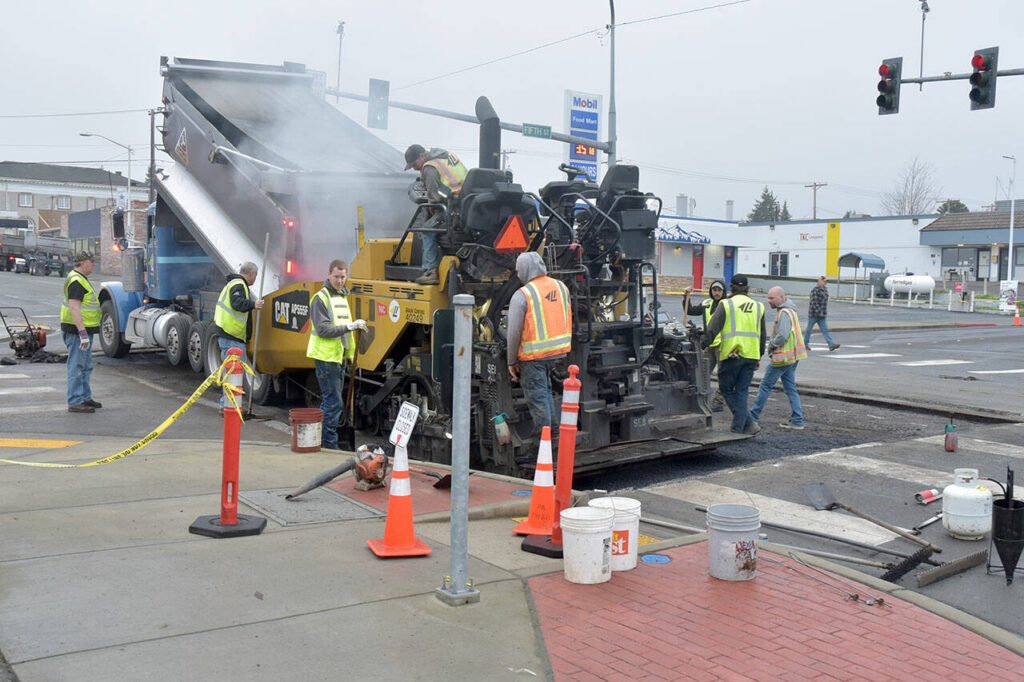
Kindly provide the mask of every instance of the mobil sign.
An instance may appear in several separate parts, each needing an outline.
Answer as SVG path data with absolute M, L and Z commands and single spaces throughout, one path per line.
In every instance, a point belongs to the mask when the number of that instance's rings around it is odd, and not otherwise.
M 565 96 L 566 127 L 568 135 L 594 141 L 596 144 L 578 143 L 568 143 L 565 158 L 568 164 L 585 171 L 591 180 L 598 181 L 598 164 L 596 142 L 603 138 L 603 95 L 566 90 Z

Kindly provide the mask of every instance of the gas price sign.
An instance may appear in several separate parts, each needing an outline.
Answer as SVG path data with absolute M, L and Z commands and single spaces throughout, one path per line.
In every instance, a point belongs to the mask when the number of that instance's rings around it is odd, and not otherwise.
M 565 95 L 566 127 L 570 136 L 597 141 L 601 139 L 603 124 L 602 116 L 604 96 L 566 90 Z M 598 163 L 596 146 L 582 143 L 567 144 L 566 160 L 569 164 L 585 171 L 591 180 L 598 181 Z

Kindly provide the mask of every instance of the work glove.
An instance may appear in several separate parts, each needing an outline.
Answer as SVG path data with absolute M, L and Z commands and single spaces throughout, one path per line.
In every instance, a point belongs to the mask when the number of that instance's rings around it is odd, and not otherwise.
M 364 332 L 368 330 L 368 326 L 365 320 L 361 319 L 358 319 L 348 324 L 348 331 L 354 331 L 358 330 Z
M 89 348 L 90 342 L 89 334 L 84 330 L 79 332 L 80 344 L 80 350 L 84 351 Z

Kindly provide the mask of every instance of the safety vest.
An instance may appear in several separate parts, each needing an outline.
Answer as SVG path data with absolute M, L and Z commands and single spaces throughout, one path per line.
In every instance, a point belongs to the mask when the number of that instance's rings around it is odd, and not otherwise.
M 60 320 L 62 324 L 75 324 L 69 305 L 68 295 L 70 284 L 75 281 L 80 282 L 85 289 L 86 293 L 81 303 L 81 310 L 82 322 L 87 329 L 99 327 L 101 323 L 101 312 L 97 293 L 87 278 L 76 270 L 72 269 L 68 274 L 65 281 L 63 292 L 63 300 L 60 312 Z
M 454 154 L 446 153 L 446 156 L 439 157 L 427 161 L 422 165 L 433 167 L 438 170 L 442 183 L 450 189 L 453 194 L 458 193 L 467 175 L 468 171 L 462 162 Z
M 760 332 L 765 306 L 743 294 L 737 294 L 720 302 L 720 306 L 724 306 L 725 320 L 720 336 L 719 356 L 721 360 L 728 359 L 735 348 L 741 357 L 754 360 L 760 360 Z
M 214 323 L 227 334 L 243 342 L 247 341 L 247 331 L 248 311 L 243 312 L 235 310 L 232 306 L 230 293 L 232 289 L 240 284 L 244 287 L 246 298 L 251 298 L 251 293 L 245 279 L 234 278 L 227 283 L 220 293 L 214 315 Z
M 703 314 L 704 324 L 705 330 L 708 326 L 712 315 L 712 309 L 713 299 L 709 298 L 703 301 L 701 305 L 702 305 L 704 309 Z M 719 346 L 721 342 L 721 333 L 718 334 L 709 346 L 709 348 L 714 348 Z
M 771 366 L 785 366 L 793 364 L 807 357 L 807 351 L 803 341 L 803 337 L 796 312 L 789 308 L 779 308 L 773 326 L 772 337 L 776 335 L 780 317 L 785 313 L 791 318 L 791 328 L 789 336 L 782 347 L 773 350 L 771 357 Z
M 520 289 L 526 297 L 527 307 L 518 355 L 519 361 L 531 361 L 565 354 L 570 351 L 572 326 L 569 304 L 569 292 L 562 282 L 545 275 L 532 280 Z
M 354 358 L 356 350 L 353 336 L 349 332 L 349 342 L 347 351 L 344 347 L 341 337 L 329 338 L 317 336 L 315 326 L 313 326 L 307 348 L 307 357 L 318 360 L 342 364 L 346 358 L 351 362 Z M 347 297 L 341 294 L 334 295 L 325 287 L 314 295 L 314 299 L 320 299 L 331 314 L 332 322 L 336 327 L 352 322 Z

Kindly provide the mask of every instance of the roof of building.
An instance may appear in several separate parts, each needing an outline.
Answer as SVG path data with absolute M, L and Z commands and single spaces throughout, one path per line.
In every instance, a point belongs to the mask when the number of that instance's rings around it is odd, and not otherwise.
M 93 168 L 57 165 L 52 164 L 8 161 L 1 161 L 0 166 L 0 178 L 66 183 L 89 184 L 104 186 L 119 185 L 125 181 L 123 175 L 98 168 Z M 139 186 L 144 183 L 133 180 L 133 186 Z
M 921 228 L 920 232 L 933 231 L 974 230 L 989 229 L 1009 229 L 1010 212 L 997 212 L 988 211 L 984 212 L 949 213 Z M 1015 211 L 1015 226 L 1024 226 L 1024 211 Z
M 876 255 L 860 252 L 851 252 L 841 256 L 838 260 L 838 267 L 845 267 L 881 269 L 885 269 L 885 260 Z

